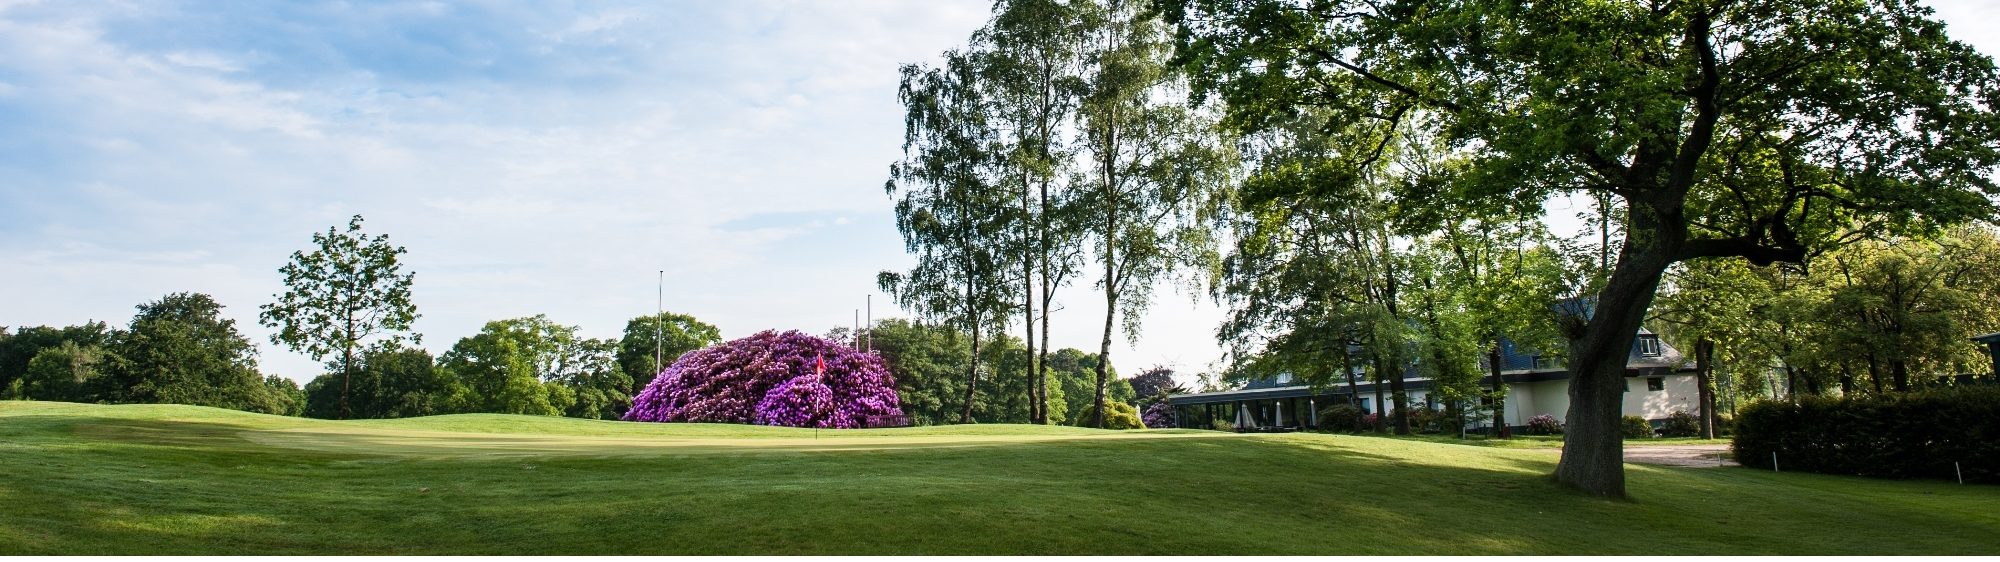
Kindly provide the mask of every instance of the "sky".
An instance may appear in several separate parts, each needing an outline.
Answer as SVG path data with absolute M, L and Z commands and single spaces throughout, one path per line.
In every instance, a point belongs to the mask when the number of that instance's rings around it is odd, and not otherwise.
M 424 347 L 440 353 L 490 320 L 543 314 L 590 337 L 618 337 L 627 319 L 652 313 L 663 274 L 665 310 L 695 315 L 732 339 L 770 328 L 820 333 L 850 323 L 872 293 L 875 318 L 906 316 L 874 288 L 875 272 L 909 267 L 883 182 L 901 152 L 902 120 L 895 94 L 900 64 L 934 61 L 985 22 L 985 0 L 644 2 L 334 2 L 0 1 L 0 326 L 69 325 L 95 319 L 123 326 L 138 304 L 183 291 L 211 294 L 260 349 L 260 370 L 305 382 L 323 370 L 318 361 L 269 342 L 256 312 L 284 289 L 278 269 L 316 233 L 363 214 L 367 230 L 406 248 Z M 1188 381 L 1222 357 L 1213 332 L 1224 313 L 1204 297 L 1162 286 L 1136 344 L 1115 337 L 1112 362 L 1128 374 L 1153 365 L 1173 366 Z M 1054 345 L 1096 351 L 1103 320 L 1102 298 L 1084 280 L 1058 296 L 1052 336 Z M 2000 2 L 1934 1 L 1953 36 L 2000 55 Z

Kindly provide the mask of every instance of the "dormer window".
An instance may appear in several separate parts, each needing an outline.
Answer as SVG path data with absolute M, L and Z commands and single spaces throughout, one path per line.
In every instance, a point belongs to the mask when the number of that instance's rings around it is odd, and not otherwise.
M 1663 355 L 1663 349 L 1661 341 L 1657 335 L 1645 334 L 1638 336 L 1637 345 L 1640 355 L 1648 357 L 1657 357 Z

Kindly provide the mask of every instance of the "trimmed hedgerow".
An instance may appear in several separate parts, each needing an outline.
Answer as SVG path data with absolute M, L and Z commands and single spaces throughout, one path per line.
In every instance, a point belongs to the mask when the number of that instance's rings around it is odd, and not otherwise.
M 1966 482 L 2000 482 L 2000 399 L 2000 387 L 1981 387 L 1931 390 L 1869 397 L 1801 397 L 1797 403 L 1764 401 L 1743 408 L 1735 421 L 1733 447 L 1736 459 L 1745 466 L 1771 469 L 1775 451 L 1779 470 L 1894 478 L 1957 478 L 1954 462 Z

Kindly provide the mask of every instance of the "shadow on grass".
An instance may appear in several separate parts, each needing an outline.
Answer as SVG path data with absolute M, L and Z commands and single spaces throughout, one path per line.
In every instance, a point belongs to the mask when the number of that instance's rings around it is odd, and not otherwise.
M 1989 505 L 1952 494 L 1924 495 L 1931 503 L 1910 502 L 1893 487 L 1837 486 L 1758 475 L 1664 469 L 1631 470 L 1634 502 L 1607 501 L 1571 492 L 1547 478 L 1555 459 L 1542 453 L 1321 435 L 998 442 L 937 448 L 634 455 L 548 455 L 502 458 L 413 459 L 404 456 L 272 447 L 243 437 L 244 426 L 226 423 L 45 419 L 0 429 L 10 444 L 0 454 L 9 471 L 0 484 L 0 499 L 14 507 L 0 514 L 0 553 L 145 554 L 1297 554 L 1458 553 L 1501 554 L 1970 553 L 1995 551 L 2000 524 L 1970 515 Z M 1895 502 L 1852 492 L 1863 487 L 1894 496 Z M 1839 529 L 1840 537 L 1815 536 L 1800 529 Z

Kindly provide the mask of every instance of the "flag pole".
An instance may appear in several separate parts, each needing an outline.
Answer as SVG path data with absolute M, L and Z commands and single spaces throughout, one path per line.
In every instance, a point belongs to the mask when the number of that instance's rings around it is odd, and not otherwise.
M 663 302 L 664 270 L 659 270 L 659 278 L 656 293 L 656 314 L 655 318 L 656 330 L 655 340 L 656 344 L 655 365 L 655 377 L 661 372 L 663 360 L 663 331 L 662 326 L 663 318 Z

